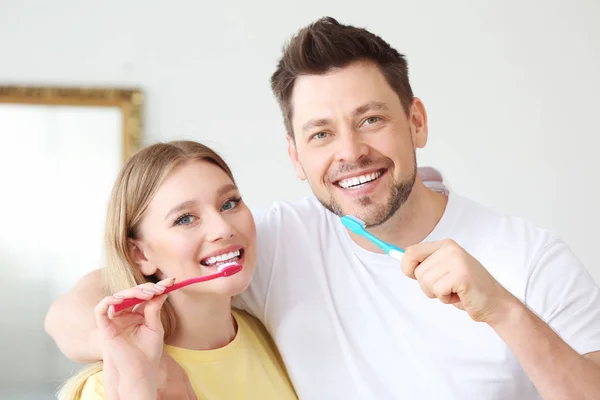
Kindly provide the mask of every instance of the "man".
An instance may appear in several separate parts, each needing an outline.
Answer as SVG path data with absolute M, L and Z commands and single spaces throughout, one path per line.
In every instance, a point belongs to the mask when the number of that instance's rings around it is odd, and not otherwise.
M 259 248 L 257 275 L 239 304 L 264 322 L 281 352 L 299 396 L 303 399 L 585 399 L 600 398 L 600 290 L 566 244 L 554 235 L 520 219 L 495 213 L 442 186 L 438 191 L 427 188 L 424 178 L 416 166 L 416 149 L 426 146 L 428 131 L 424 104 L 411 93 L 405 58 L 375 34 L 325 18 L 301 30 L 287 46 L 272 79 L 272 87 L 282 110 L 288 135 L 288 151 L 299 179 L 307 180 L 315 195 L 292 204 L 278 203 L 263 213 L 256 213 Z M 88 277 L 67 297 L 58 301 L 48 315 L 47 329 L 67 355 L 83 361 L 87 353 L 76 347 L 95 337 L 91 311 L 101 295 L 97 283 Z M 407 250 L 400 264 L 371 243 L 345 229 L 338 218 L 346 213 L 361 219 L 375 236 Z M 63 328 L 69 321 L 86 321 L 78 333 Z M 95 344 L 89 358 L 99 353 L 99 344 Z

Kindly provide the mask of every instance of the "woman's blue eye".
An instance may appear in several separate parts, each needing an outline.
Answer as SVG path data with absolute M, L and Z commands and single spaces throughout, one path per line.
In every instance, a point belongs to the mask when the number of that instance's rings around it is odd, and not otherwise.
M 236 208 L 240 201 L 240 199 L 230 199 L 224 203 L 222 207 L 222 211 L 226 211 Z
M 176 224 L 179 225 L 187 225 L 193 222 L 192 218 L 194 216 L 187 214 L 180 217 L 176 220 Z

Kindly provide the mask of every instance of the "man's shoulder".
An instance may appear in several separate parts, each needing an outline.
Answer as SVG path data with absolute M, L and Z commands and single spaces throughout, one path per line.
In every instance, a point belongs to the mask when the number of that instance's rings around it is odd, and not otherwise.
M 452 192 L 455 202 L 458 203 L 461 210 L 461 219 L 465 224 L 465 228 L 471 229 L 475 226 L 484 231 L 489 230 L 495 233 L 495 238 L 499 235 L 503 235 L 515 241 L 531 241 L 532 239 L 541 240 L 545 242 L 558 240 L 557 234 L 551 230 L 521 216 L 506 211 L 502 211 L 492 205 L 487 205 L 467 197 Z
M 545 241 L 554 241 L 558 238 L 553 232 L 519 216 L 503 211 L 492 205 L 487 205 L 458 193 L 451 188 L 449 183 L 438 169 L 431 167 L 420 167 L 419 173 L 425 185 L 430 189 L 447 195 L 449 199 L 451 218 L 459 218 L 453 226 L 458 233 L 462 231 L 470 236 L 477 232 L 485 233 L 489 231 L 497 238 L 504 235 L 509 238 L 526 238 L 528 242 L 535 238 Z M 487 235 L 481 235 L 483 239 Z
M 519 281 L 519 285 L 523 284 L 533 272 L 540 259 L 551 250 L 559 248 L 566 252 L 569 248 L 555 232 L 521 216 L 502 211 L 492 205 L 486 205 L 471 199 L 451 193 L 455 201 L 455 205 L 459 204 L 460 214 L 452 230 L 450 235 L 489 269 L 497 274 L 497 278 L 504 276 L 505 278 Z
M 308 196 L 295 201 L 277 201 L 266 207 L 253 208 L 252 212 L 255 220 L 257 237 L 257 267 L 249 288 L 234 299 L 235 306 L 248 312 L 262 321 L 266 320 L 266 305 L 272 283 L 279 270 L 291 268 L 302 256 L 308 254 L 323 230 L 327 233 L 330 225 L 327 221 L 323 222 L 322 218 L 326 218 L 327 211 L 313 196 Z
M 296 224 L 302 224 L 320 218 L 326 218 L 328 212 L 321 204 L 313 194 L 294 201 L 274 201 L 271 205 L 267 206 L 253 208 L 252 211 L 258 230 L 265 227 L 273 228 L 279 226 L 292 226 Z

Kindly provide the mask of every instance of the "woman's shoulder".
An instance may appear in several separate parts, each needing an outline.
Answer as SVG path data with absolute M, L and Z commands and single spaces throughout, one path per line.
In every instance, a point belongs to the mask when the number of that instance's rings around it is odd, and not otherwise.
M 57 395 L 57 400 L 71 400 L 75 399 L 80 400 L 106 400 L 106 396 L 103 383 L 102 374 L 102 370 L 94 372 L 87 370 L 81 372 L 67 381 L 62 387 Z
M 90 376 L 86 381 L 83 387 L 81 395 L 81 400 L 102 400 L 106 399 L 102 377 L 102 370 Z
M 231 310 L 238 325 L 238 333 L 244 342 L 246 347 L 266 354 L 270 358 L 274 358 L 278 363 L 280 358 L 274 342 L 271 336 L 263 324 L 256 318 L 245 311 L 234 309 Z
M 231 310 L 238 324 L 238 334 L 242 335 L 244 346 L 241 346 L 246 354 L 256 362 L 263 366 L 257 370 L 267 371 L 269 377 L 264 382 L 268 381 L 271 388 L 277 383 L 277 390 L 282 398 L 297 398 L 292 385 L 287 374 L 287 370 L 275 343 L 264 325 L 256 318 L 244 311 L 233 309 Z

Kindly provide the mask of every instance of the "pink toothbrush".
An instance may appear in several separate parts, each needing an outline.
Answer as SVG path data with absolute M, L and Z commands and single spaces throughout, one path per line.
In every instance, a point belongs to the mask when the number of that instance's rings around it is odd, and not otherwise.
M 165 294 L 189 285 L 214 279 L 221 277 L 227 277 L 235 274 L 241 271 L 243 267 L 236 263 L 229 263 L 218 266 L 218 272 L 210 275 L 191 278 L 182 281 L 174 284 L 166 289 L 162 294 Z M 117 312 L 131 307 L 146 301 L 143 299 L 133 298 L 126 299 L 121 303 L 113 306 L 115 312 Z

